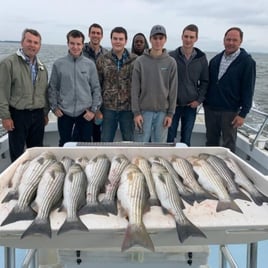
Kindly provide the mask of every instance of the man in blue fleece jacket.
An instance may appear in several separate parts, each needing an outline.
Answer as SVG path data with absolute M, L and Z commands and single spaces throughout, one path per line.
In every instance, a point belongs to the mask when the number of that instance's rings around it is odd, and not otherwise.
M 205 115 L 207 146 L 219 146 L 222 137 L 222 146 L 228 148 L 233 152 L 235 152 L 237 132 L 237 128 L 242 126 L 245 118 L 249 111 L 252 105 L 256 76 L 256 63 L 248 53 L 242 48 L 240 46 L 243 40 L 243 33 L 241 29 L 237 27 L 232 27 L 226 31 L 224 38 L 224 44 L 225 50 L 212 58 L 209 64 L 209 85 L 204 103 Z

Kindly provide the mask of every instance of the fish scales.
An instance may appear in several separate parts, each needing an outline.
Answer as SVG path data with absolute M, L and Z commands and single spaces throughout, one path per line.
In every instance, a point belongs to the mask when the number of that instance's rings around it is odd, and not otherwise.
M 85 171 L 87 179 L 88 184 L 87 185 L 87 189 L 86 198 L 87 204 L 79 210 L 79 215 L 89 214 L 90 213 L 94 213 L 103 214 L 104 212 L 103 206 L 99 203 L 98 196 L 100 189 L 104 186 L 106 181 L 108 177 L 108 173 L 110 168 L 110 161 L 108 157 L 104 154 L 100 155 L 98 155 L 90 160 L 86 167 L 85 166 Z
M 135 245 L 139 245 L 152 251 L 154 251 L 153 243 L 149 235 L 143 222 L 143 215 L 147 206 L 149 195 L 148 189 L 146 184 L 144 175 L 137 166 L 131 163 L 123 171 L 117 193 L 118 199 L 120 204 L 127 216 L 129 222 L 125 234 L 124 240 L 121 247 L 121 250 L 124 251 L 134 246 Z
M 149 201 L 149 202 L 151 206 L 156 205 L 160 205 L 159 201 L 157 196 L 155 187 L 151 172 L 151 165 L 149 161 L 145 158 L 141 156 L 137 156 L 132 159 L 132 163 L 136 164 L 140 169 L 143 173 L 145 177 L 146 182 L 148 187 L 150 196 Z
M 169 172 L 176 185 L 179 192 L 183 199 L 189 203 L 189 204 L 193 204 L 193 203 L 195 200 L 194 194 L 185 187 L 181 179 L 169 161 L 162 157 L 158 156 L 153 156 L 155 157 L 150 157 L 149 160 L 152 163 L 150 164 L 157 163 L 165 167 Z
M 230 158 L 225 158 L 224 160 L 229 168 L 234 171 L 235 175 L 234 179 L 237 184 L 239 185 L 250 194 L 250 196 L 255 203 L 259 206 L 260 206 L 264 203 L 262 202 L 268 202 L 268 197 L 263 194 L 258 190 L 250 179 L 243 171 L 236 162 L 236 161 Z
M 117 212 L 116 192 L 118 188 L 122 172 L 130 162 L 126 156 L 122 154 L 118 154 L 120 155 L 117 155 L 112 158 L 111 165 L 106 183 L 105 184 L 105 194 L 101 202 L 103 210 L 107 213 L 111 213 L 115 215 L 117 215 L 118 211 Z
M 81 220 L 78 216 L 78 211 L 86 202 L 86 190 L 87 180 L 86 175 L 83 168 L 79 164 L 75 163 L 70 168 L 66 176 L 63 192 L 63 207 L 66 211 L 66 218 L 64 222 L 57 232 L 58 235 L 72 230 L 88 231 L 87 227 Z
M 33 200 L 34 196 L 36 193 L 38 185 L 41 179 L 43 174 L 47 167 L 56 161 L 56 157 L 53 153 L 45 151 L 31 161 L 28 167 L 23 174 L 20 185 L 18 190 L 19 194 L 18 200 L 15 206 L 4 221 L 0 224 L 3 225 L 19 220 L 30 220 L 35 218 L 35 213 L 30 209 L 29 205 Z
M 38 185 L 36 198 L 33 205 L 37 208 L 37 212 L 38 212 L 36 217 L 32 223 L 23 233 L 21 237 L 22 238 L 36 233 L 45 235 L 51 238 L 51 231 L 49 215 L 53 207 L 62 197 L 64 179 L 66 174 L 64 166 L 61 162 L 55 162 L 49 166 L 43 174 L 41 179 Z
M 235 175 L 233 171 L 229 169 L 229 168 L 223 159 L 220 158 L 215 155 L 209 154 L 204 154 L 204 153 L 199 155 L 199 157 L 203 158 L 215 168 L 215 169 L 221 177 L 222 179 L 226 181 L 226 186 L 228 190 L 228 191 L 233 199 L 238 199 L 236 198 L 242 199 L 247 201 L 251 201 L 247 195 L 240 191 L 240 190 L 235 183 Z
M 176 227 L 179 241 L 182 243 L 189 237 L 192 236 L 203 237 L 207 236 L 196 226 L 187 218 L 182 209 L 181 203 L 182 203 L 174 181 L 172 179 L 170 174 L 166 168 L 157 163 L 152 163 L 152 170 L 153 178 L 155 182 L 157 193 L 161 203 L 161 206 L 169 212 L 173 216 L 176 223 Z
M 230 196 L 224 184 L 225 182 L 214 168 L 213 166 L 204 159 L 196 157 L 193 157 L 189 160 L 192 164 L 194 169 L 197 173 L 199 177 L 198 178 L 199 183 L 208 191 L 209 191 L 217 195 L 218 199 L 219 199 L 218 204 L 216 210 L 217 212 L 222 211 L 227 209 L 231 209 L 238 212 L 242 213 L 241 209 L 240 209 Z
M 183 182 L 188 188 L 192 189 L 193 195 L 194 195 L 197 202 L 199 202 L 208 199 L 215 199 L 215 197 L 211 195 L 203 189 L 200 185 L 197 180 L 198 175 L 195 173 L 192 165 L 187 159 L 181 158 L 177 156 L 173 156 L 170 161 L 174 169 L 183 180 Z

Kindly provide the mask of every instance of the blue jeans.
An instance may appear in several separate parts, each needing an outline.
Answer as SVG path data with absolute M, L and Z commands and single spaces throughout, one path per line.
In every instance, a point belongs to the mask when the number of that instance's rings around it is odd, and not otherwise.
M 58 129 L 60 138 L 59 145 L 59 146 L 63 146 L 66 142 L 74 141 L 81 142 L 90 142 L 91 140 L 93 124 L 93 120 L 89 121 L 83 118 L 83 114 L 77 117 L 72 117 L 64 114 L 63 116 L 58 118 Z
M 143 128 L 140 132 L 139 130 L 135 131 L 134 138 L 136 142 L 149 142 L 151 138 L 151 142 L 156 142 L 165 143 L 167 139 L 167 137 L 168 129 L 164 127 L 164 120 L 166 116 L 166 112 L 156 112 L 144 111 L 141 113 L 143 117 Z
M 194 125 L 196 117 L 196 108 L 192 108 L 188 106 L 177 106 L 176 109 L 175 113 L 173 117 L 172 124 L 168 131 L 168 135 L 167 142 L 175 142 L 175 138 L 176 139 L 179 122 L 181 119 L 181 129 L 180 134 L 181 132 L 181 137 L 180 142 L 187 144 L 187 146 L 190 146 L 192 132 Z
M 134 137 L 133 138 L 134 130 L 134 124 L 133 115 L 132 111 L 116 111 L 103 108 L 102 113 L 103 111 L 103 119 L 101 137 L 101 141 L 104 142 L 113 142 L 114 140 L 115 135 L 119 124 L 119 126 L 123 142 L 124 141 L 133 141 Z

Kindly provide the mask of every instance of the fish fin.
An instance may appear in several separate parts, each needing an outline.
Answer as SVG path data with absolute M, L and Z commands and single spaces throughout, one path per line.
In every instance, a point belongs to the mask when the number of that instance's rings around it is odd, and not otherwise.
M 182 243 L 189 237 L 200 237 L 207 238 L 207 237 L 201 230 L 185 217 L 185 218 L 182 225 L 179 221 L 176 221 L 176 228 L 179 241 Z
M 218 198 L 210 193 L 206 191 L 205 191 L 201 193 L 195 193 L 195 197 L 197 202 L 199 203 L 208 199 L 211 200 L 218 200 Z
M 9 191 L 8 191 L 6 195 L 1 202 L 2 203 L 9 202 L 11 200 L 18 200 L 18 191 L 11 190 Z
M 103 199 L 101 202 L 101 205 L 100 210 L 106 213 L 104 214 L 107 215 L 105 214 L 110 213 L 114 215 L 117 215 L 118 213 L 117 204 L 118 203 L 114 200 Z
M 153 243 L 149 235 L 146 230 L 145 226 L 142 222 L 140 225 L 128 224 L 125 234 L 124 240 L 121 247 L 121 251 L 123 252 L 132 247 L 135 245 L 139 245 L 145 248 L 154 252 L 155 251 Z
M 107 215 L 108 217 L 108 213 L 103 210 L 105 209 L 103 209 L 101 204 L 99 203 L 89 203 L 91 204 L 87 204 L 81 208 L 78 212 L 78 214 L 79 216 L 87 214 L 92 214 Z
M 76 219 L 77 220 L 71 220 L 67 218 L 66 219 L 62 225 L 57 232 L 57 235 L 59 235 L 66 232 L 73 230 L 85 231 L 89 231 L 87 227 L 78 216 Z
M 217 212 L 223 211 L 229 209 L 236 211 L 240 213 L 243 213 L 241 209 L 238 206 L 233 200 L 228 200 L 226 201 L 218 201 L 218 203 L 216 209 Z
M 1 224 L 1 226 L 21 220 L 32 220 L 36 217 L 37 213 L 29 206 L 22 210 L 16 205 L 15 206 L 8 215 L 5 219 Z
M 22 234 L 20 238 L 22 239 L 27 236 L 29 236 L 35 234 L 42 234 L 50 238 L 51 238 L 52 234 L 51 233 L 50 220 L 48 219 L 35 219 L 31 224 Z
M 149 200 L 148 201 L 150 206 L 161 206 L 161 204 L 158 198 L 149 198 Z

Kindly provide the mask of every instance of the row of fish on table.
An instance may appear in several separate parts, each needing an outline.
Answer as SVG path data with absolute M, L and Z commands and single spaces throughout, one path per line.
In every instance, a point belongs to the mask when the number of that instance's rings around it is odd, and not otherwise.
M 19 164 L 9 182 L 7 193 L 1 203 L 17 200 L 15 205 L 2 222 L 1 226 L 22 220 L 33 220 L 30 226 L 22 233 L 21 238 L 37 233 L 51 237 L 50 214 L 53 209 L 66 212 L 66 219 L 57 231 L 58 235 L 73 230 L 89 231 L 86 225 L 79 216 L 88 214 L 117 215 L 125 217 L 128 223 L 121 249 L 125 251 L 135 245 L 139 245 L 150 250 L 154 251 L 154 246 L 143 222 L 143 214 L 150 210 L 150 206 L 161 206 L 164 213 L 170 214 L 174 217 L 179 241 L 182 243 L 190 236 L 207 238 L 205 234 L 187 218 L 184 212 L 185 202 L 191 205 L 195 202 L 201 202 L 207 199 L 218 200 L 216 210 L 218 212 L 229 209 L 243 213 L 234 200 L 238 198 L 249 201 L 253 201 L 258 205 L 268 202 L 268 198 L 259 191 L 234 160 L 230 158 L 223 159 L 215 155 L 202 153 L 197 156 L 192 156 L 186 159 L 175 155 L 167 159 L 161 156 L 154 156 L 147 158 L 139 155 L 130 160 L 123 154 L 115 154 L 111 160 L 104 154 L 99 154 L 91 158 L 83 157 L 75 159 L 65 156 L 59 161 L 52 152 L 46 151 L 32 159 L 26 160 Z M 242 189 L 246 190 L 247 194 Z

